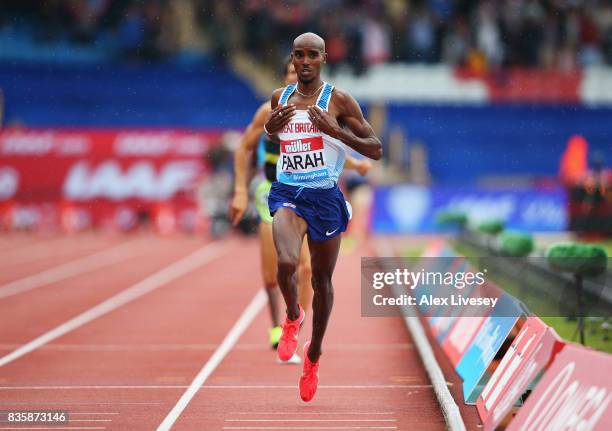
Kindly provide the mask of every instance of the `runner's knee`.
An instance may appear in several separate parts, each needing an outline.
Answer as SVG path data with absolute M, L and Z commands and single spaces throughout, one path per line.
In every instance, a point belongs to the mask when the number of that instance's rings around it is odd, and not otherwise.
M 297 267 L 297 259 L 292 258 L 288 256 L 279 255 L 278 264 L 278 279 L 286 279 L 293 276 L 295 274 Z
M 331 279 L 331 274 L 323 273 L 325 274 L 315 274 L 314 271 L 311 278 L 313 290 L 323 292 L 330 291 L 332 286 Z
M 288 280 L 294 276 L 296 270 L 296 266 L 293 262 L 287 261 L 284 262 L 279 260 L 278 267 L 277 279 L 282 286 L 283 280 Z

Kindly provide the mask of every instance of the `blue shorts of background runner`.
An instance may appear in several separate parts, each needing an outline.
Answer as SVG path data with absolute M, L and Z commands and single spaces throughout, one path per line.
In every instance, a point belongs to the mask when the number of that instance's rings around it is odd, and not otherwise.
M 351 209 L 337 185 L 332 188 L 323 189 L 304 188 L 273 182 L 268 198 L 268 204 L 272 217 L 279 208 L 287 208 L 293 211 L 307 222 L 307 234 L 309 239 L 317 241 L 331 239 L 345 231 L 351 216 Z

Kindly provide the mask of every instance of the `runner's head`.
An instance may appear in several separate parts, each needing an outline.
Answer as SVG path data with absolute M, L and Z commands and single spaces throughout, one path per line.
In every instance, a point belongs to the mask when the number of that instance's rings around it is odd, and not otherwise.
M 313 33 L 303 33 L 294 40 L 292 55 L 292 61 L 299 81 L 304 84 L 308 84 L 319 79 L 321 63 L 325 63 L 327 56 L 325 49 L 325 42 L 321 37 Z
M 285 85 L 288 85 L 297 81 L 297 75 L 295 69 L 295 68 L 292 63 L 292 59 L 290 55 L 285 58 L 283 70 L 283 77 Z

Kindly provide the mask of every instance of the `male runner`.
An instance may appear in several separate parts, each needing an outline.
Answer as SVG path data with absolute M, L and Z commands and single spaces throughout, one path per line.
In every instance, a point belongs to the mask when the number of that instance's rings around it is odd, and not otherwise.
M 296 352 L 298 344 L 297 334 L 305 316 L 304 311 L 297 301 L 296 272 L 304 235 L 308 234 L 308 242 L 311 255 L 313 297 L 313 321 L 312 340 L 304 345 L 304 366 L 299 385 L 301 399 L 308 402 L 314 397 L 318 383 L 318 370 L 322 343 L 333 303 L 333 289 L 331 279 L 340 247 L 340 233 L 346 230 L 350 214 L 345 200 L 336 183 L 344 164 L 346 145 L 367 157 L 377 160 L 382 157 L 382 146 L 354 98 L 320 79 L 320 68 L 327 58 L 323 39 L 314 33 L 306 33 L 297 37 L 293 42 L 292 61 L 298 76 L 298 82 L 274 91 L 271 101 L 271 111 L 264 126 L 265 133 L 280 140 L 281 154 L 277 164 L 277 181 L 272 186 L 269 196 L 269 206 L 273 219 L 273 236 L 278 256 L 277 279 L 287 307 L 287 315 L 278 347 L 278 355 L 281 360 L 287 360 Z
M 247 169 L 249 152 L 255 149 L 263 133 L 265 180 L 260 183 L 255 192 L 255 202 L 261 221 L 259 233 L 260 241 L 262 275 L 269 302 L 269 306 L 273 327 L 269 333 L 269 341 L 273 349 L 277 347 L 282 330 L 278 323 L 277 286 L 276 276 L 277 268 L 277 258 L 272 235 L 272 219 L 268 207 L 268 194 L 272 184 L 276 179 L 276 165 L 280 150 L 278 142 L 271 141 L 263 131 L 263 126 L 270 111 L 270 103 L 266 102 L 257 111 L 242 138 L 234 158 L 235 182 L 234 195 L 230 209 L 230 218 L 235 226 L 243 216 L 248 204 Z M 298 301 L 305 310 L 309 310 L 312 298 L 310 256 L 307 243 L 303 242 L 297 270 L 298 296 Z M 284 64 L 283 75 L 286 86 L 297 81 L 297 75 L 289 56 Z M 362 175 L 366 175 L 370 167 L 369 163 L 351 158 L 347 158 L 346 168 L 357 170 Z M 299 356 L 295 355 L 288 362 L 299 362 Z

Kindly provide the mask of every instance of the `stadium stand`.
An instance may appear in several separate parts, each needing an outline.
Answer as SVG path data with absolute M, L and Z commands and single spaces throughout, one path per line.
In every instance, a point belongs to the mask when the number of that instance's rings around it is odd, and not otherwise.
M 68 66 L 56 65 L 51 66 L 31 65 L 0 65 L 0 80 L 5 86 L 6 110 L 6 123 L 16 122 L 33 126 L 172 126 L 221 128 L 243 127 L 249 120 L 259 102 L 250 87 L 224 66 L 212 63 L 182 68 L 175 65 L 140 66 L 80 64 Z

